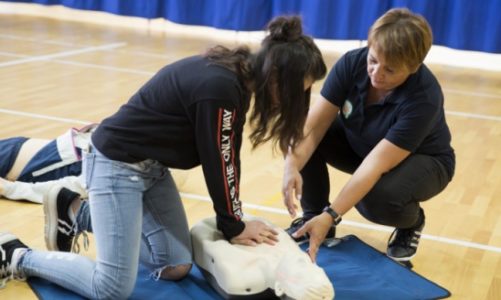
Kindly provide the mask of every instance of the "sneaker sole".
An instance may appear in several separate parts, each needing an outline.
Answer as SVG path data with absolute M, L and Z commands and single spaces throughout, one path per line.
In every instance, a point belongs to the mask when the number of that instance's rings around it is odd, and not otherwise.
M 301 245 L 309 242 L 309 239 L 305 239 L 307 240 L 297 241 L 295 241 L 296 245 L 300 246 Z
M 408 262 L 417 254 L 413 254 L 412 256 L 400 258 L 396 257 L 393 257 L 387 254 L 386 253 L 387 257 L 388 257 L 397 262 Z
M 17 237 L 10 233 L 0 233 L 0 245 L 17 239 Z
M 58 221 L 57 204 L 57 196 L 62 187 L 58 186 L 53 186 L 49 191 L 43 200 L 43 205 L 45 222 L 44 229 L 44 236 L 47 249 L 51 251 L 59 251 L 57 244 Z

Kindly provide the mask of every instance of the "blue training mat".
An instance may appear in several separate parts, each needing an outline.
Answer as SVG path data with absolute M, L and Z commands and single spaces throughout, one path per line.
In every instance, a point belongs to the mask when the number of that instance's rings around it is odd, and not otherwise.
M 323 267 L 334 287 L 336 300 L 391 299 L 442 299 L 450 296 L 449 291 L 395 262 L 382 253 L 363 242 L 352 234 L 343 238 L 341 243 L 331 248 L 322 246 L 318 254 L 317 261 L 318 265 Z M 197 267 L 193 268 L 188 277 L 178 282 L 172 282 L 160 280 L 156 281 L 150 278 L 148 270 L 140 265 L 136 286 L 130 299 L 174 299 L 178 300 L 187 299 L 223 299 L 210 286 Z M 32 277 L 27 282 L 40 299 L 47 300 L 79 300 L 84 298 L 43 279 Z M 306 249 L 308 244 L 303 244 L 301 248 Z

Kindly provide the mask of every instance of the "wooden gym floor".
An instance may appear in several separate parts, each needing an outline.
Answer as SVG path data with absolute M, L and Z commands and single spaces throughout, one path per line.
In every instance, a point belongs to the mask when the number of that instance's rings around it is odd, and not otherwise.
M 161 67 L 182 57 L 201 53 L 208 47 L 218 42 L 213 39 L 197 39 L 141 29 L 130 29 L 26 16 L 0 15 L 0 139 L 16 136 L 23 136 L 52 139 L 70 127 L 78 127 L 90 122 L 98 122 L 113 113 L 147 80 Z M 457 157 L 456 176 L 443 193 L 423 204 L 427 215 L 427 222 L 417 256 L 413 259 L 415 271 L 450 290 L 454 299 L 501 299 L 501 129 L 501 73 L 439 65 L 430 65 L 441 83 L 446 97 L 445 106 Z M 268 144 L 251 152 L 249 143 L 245 140 L 242 153 L 241 197 L 246 205 L 244 212 L 265 218 L 284 228 L 292 221 L 282 205 L 280 190 L 282 171 L 282 158 L 278 155 L 273 155 Z M 43 232 L 43 214 L 41 205 L 1 199 L 0 204 L 0 231 L 12 231 L 33 248 L 44 249 Z M 175 173 L 191 224 L 213 214 L 200 168 Z M 365 220 L 354 210 L 347 214 L 338 229 L 339 235 L 355 234 L 367 243 L 384 252 L 391 229 L 375 225 Z M 24 282 L 10 281 L 0 293 L 0 299 L 36 299 L 31 290 Z M 349 177 L 331 169 L 333 194 L 338 191 Z M 329 69 L 340 56 L 325 52 L 325 58 Z M 314 85 L 314 99 L 318 96 L 322 81 Z M 91 250 L 85 255 L 94 256 L 91 241 Z M 226 42 L 227 47 L 236 44 Z

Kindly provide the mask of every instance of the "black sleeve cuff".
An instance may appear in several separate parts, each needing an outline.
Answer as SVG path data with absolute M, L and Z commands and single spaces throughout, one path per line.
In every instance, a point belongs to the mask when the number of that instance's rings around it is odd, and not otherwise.
M 243 221 L 239 220 L 230 220 L 217 217 L 217 227 L 223 234 L 225 238 L 229 241 L 234 237 L 239 235 L 245 228 L 245 224 Z

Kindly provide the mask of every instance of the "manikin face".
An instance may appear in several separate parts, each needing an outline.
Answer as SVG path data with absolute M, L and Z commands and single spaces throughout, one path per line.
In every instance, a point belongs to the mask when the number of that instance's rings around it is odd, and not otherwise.
M 367 71 L 371 81 L 372 86 L 378 90 L 386 91 L 390 91 L 394 89 L 400 85 L 405 82 L 405 81 L 412 72 L 409 71 L 407 67 L 404 66 L 396 68 L 391 65 L 391 61 L 386 61 L 384 57 L 378 53 L 374 47 L 370 47 L 367 58 Z

